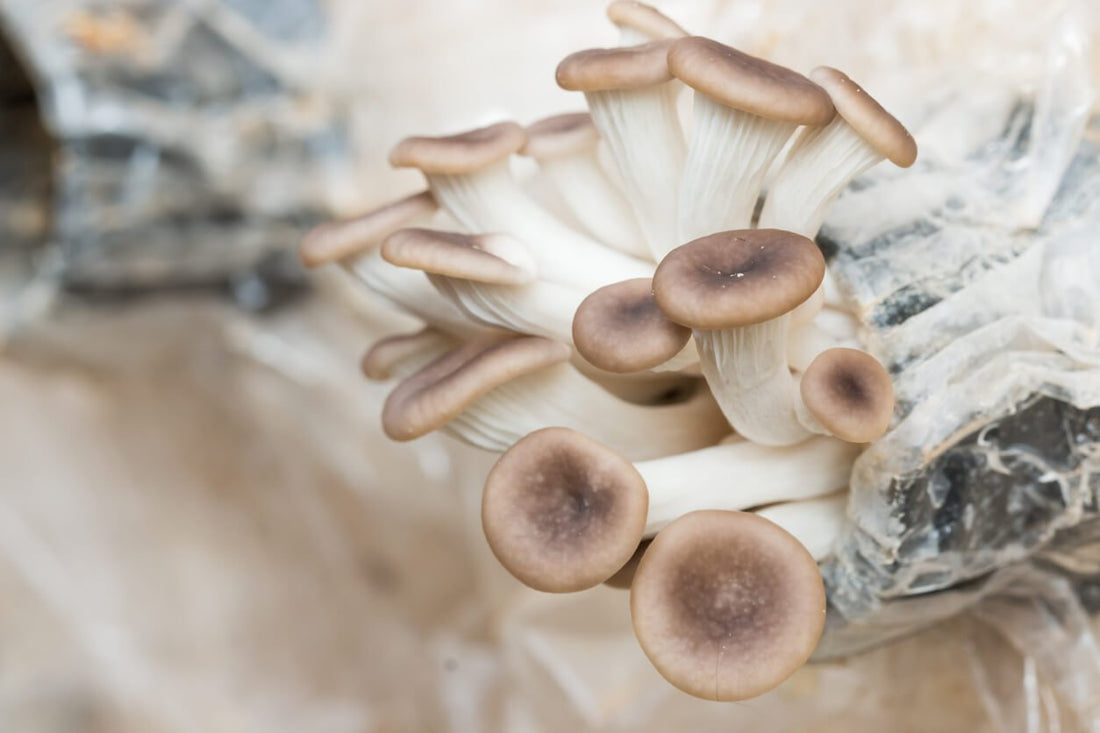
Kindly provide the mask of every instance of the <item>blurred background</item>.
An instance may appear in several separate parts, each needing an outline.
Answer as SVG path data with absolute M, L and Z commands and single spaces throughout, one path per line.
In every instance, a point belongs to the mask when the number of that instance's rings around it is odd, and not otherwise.
M 735 705 L 700 702 L 673 690 L 648 666 L 630 631 L 625 593 L 604 589 L 558 598 L 524 590 L 492 561 L 477 522 L 480 483 L 493 458 L 438 435 L 397 445 L 382 437 L 378 416 L 388 387 L 361 379 L 357 359 L 370 342 L 409 324 L 329 270 L 303 273 L 294 251 L 304 231 L 320 221 L 353 215 L 422 186 L 418 175 L 385 166 L 386 151 L 405 134 L 441 134 L 509 117 L 526 124 L 546 114 L 583 109 L 583 100 L 555 87 L 552 69 L 570 51 L 616 42 L 600 1 L 499 0 L 0 0 L 0 626 L 0 731 L 15 733 L 364 733 L 370 731 L 793 730 L 990 731 L 1094 730 L 1094 692 L 1065 706 L 1050 668 L 1004 639 L 986 608 L 846 661 L 809 666 L 765 698 Z M 990 0 L 869 3 L 865 0 L 670 0 L 656 4 L 686 27 L 805 72 L 823 62 L 849 72 L 943 156 L 978 138 L 1006 95 L 1034 95 L 1066 59 L 1065 43 L 1094 43 L 1100 18 L 1089 0 Z M 1061 670 L 1088 685 L 1100 678 L 1094 647 Z

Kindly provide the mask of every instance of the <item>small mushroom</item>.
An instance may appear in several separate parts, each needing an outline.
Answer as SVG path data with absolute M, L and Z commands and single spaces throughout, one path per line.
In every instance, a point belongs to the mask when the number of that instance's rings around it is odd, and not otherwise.
M 824 351 L 814 359 L 800 379 L 800 419 L 818 432 L 825 432 L 854 443 L 864 443 L 876 440 L 886 432 L 894 409 L 894 393 L 889 373 L 874 357 L 858 349 L 844 348 L 834 348 Z
M 653 257 L 658 259 L 676 244 L 676 207 L 678 183 L 683 166 L 685 146 L 676 105 L 677 86 L 669 73 L 667 61 L 669 41 L 658 41 L 626 48 L 585 50 L 566 57 L 556 68 L 557 84 L 567 90 L 584 92 L 593 120 L 603 137 L 621 175 L 627 195 Z
M 799 125 L 821 126 L 831 120 L 835 112 L 826 92 L 801 74 L 744 53 L 707 38 L 691 37 L 675 41 L 667 54 L 670 73 L 695 90 L 692 132 L 679 197 L 679 242 L 717 231 L 749 228 L 767 169 Z
M 657 305 L 653 295 L 651 278 L 641 278 L 608 285 L 594 292 L 582 301 L 574 314 L 572 324 L 572 338 L 577 351 L 591 364 L 606 371 L 623 374 L 655 369 L 670 371 L 688 368 L 698 363 L 698 355 L 691 343 L 691 330 L 666 318 Z
M 607 6 L 607 17 L 620 29 L 620 46 L 630 46 L 645 43 L 650 41 L 673 40 L 687 36 L 687 32 L 674 21 L 650 5 L 634 0 L 615 0 Z
M 588 113 L 573 113 L 552 116 L 535 122 L 527 128 L 527 143 L 519 152 L 536 160 L 542 173 L 552 184 L 568 208 L 588 231 L 607 245 L 636 257 L 649 260 L 650 254 L 643 235 L 627 200 L 607 177 L 598 159 L 599 133 Z
M 390 153 L 390 164 L 396 167 L 415 167 L 423 172 L 436 199 L 468 231 L 506 232 L 528 244 L 540 278 L 587 290 L 628 277 L 648 276 L 653 268 L 650 264 L 611 249 L 567 226 L 528 197 L 512 177 L 508 159 L 523 147 L 527 139 L 523 128 L 511 121 L 444 137 L 409 137 L 398 143 Z
M 640 561 L 631 588 L 630 603 L 633 626 L 640 645 L 652 664 L 670 683 L 691 695 L 717 701 L 745 700 L 777 687 L 809 659 L 823 631 L 826 608 L 825 589 L 815 560 L 795 537 L 766 519 L 745 512 L 703 511 L 685 515 L 659 533 Z
M 382 339 L 373 344 L 361 359 L 361 370 L 367 378 L 373 381 L 384 381 L 396 377 L 407 377 L 448 351 L 454 348 L 455 340 L 444 333 L 431 327 L 427 327 L 415 333 L 393 335 Z
M 858 448 L 829 437 L 817 437 L 795 447 L 769 448 L 742 440 L 666 457 L 632 463 L 616 451 L 580 432 L 553 426 L 528 435 L 509 449 L 490 473 L 483 494 L 483 529 L 500 562 L 519 579 L 537 590 L 575 591 L 603 582 L 618 571 L 640 541 L 686 513 L 702 509 L 745 509 L 760 505 L 826 495 L 846 486 Z
M 298 251 L 302 264 L 309 268 L 340 261 L 352 256 L 372 250 L 390 232 L 416 221 L 425 221 L 437 211 L 438 207 L 429 191 L 422 191 L 385 205 L 353 219 L 323 224 L 314 228 L 304 237 Z
M 814 243 L 801 235 L 777 230 L 756 229 L 725 232 L 703 237 L 673 250 L 660 264 L 653 280 L 654 295 L 660 308 L 670 320 L 692 328 L 701 359 L 702 372 L 732 427 L 746 438 L 768 445 L 789 445 L 806 439 L 812 433 L 799 422 L 796 410 L 797 392 L 788 367 L 787 338 L 791 311 L 817 291 L 825 270 L 824 259 Z
M 713 444 L 729 430 L 708 391 L 702 388 L 681 403 L 647 406 L 628 403 L 612 395 L 579 373 L 568 361 L 572 349 L 562 343 L 532 336 L 509 338 L 490 336 L 470 341 L 433 362 L 400 383 L 388 397 L 383 410 L 383 429 L 393 440 L 411 440 L 440 428 L 466 442 L 491 451 L 503 452 L 528 433 L 554 424 L 584 429 L 632 458 L 649 458 Z
M 395 232 L 383 242 L 382 255 L 390 264 L 424 270 L 434 288 L 476 323 L 570 343 L 573 314 L 584 297 L 584 291 L 556 283 L 535 280 L 532 272 L 533 264 L 522 268 L 513 264 L 530 250 L 516 240 L 505 235 L 471 235 L 422 229 L 406 229 Z

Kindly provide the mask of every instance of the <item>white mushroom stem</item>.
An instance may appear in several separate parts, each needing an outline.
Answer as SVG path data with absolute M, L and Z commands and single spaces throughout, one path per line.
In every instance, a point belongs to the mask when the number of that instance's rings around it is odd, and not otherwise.
M 817 322 L 810 322 L 791 328 L 788 333 L 787 350 L 787 362 L 790 368 L 798 372 L 804 372 L 812 361 L 822 352 L 832 348 L 840 347 L 861 348 L 857 339 L 838 339 L 820 326 Z
M 652 276 L 653 268 L 651 264 L 612 250 L 567 226 L 528 197 L 516 183 L 509 168 L 508 161 L 504 160 L 473 173 L 461 174 L 425 174 L 435 198 L 468 232 L 495 231 L 508 232 L 529 245 L 542 279 L 589 290 L 628 278 Z
M 585 93 L 593 121 L 599 130 L 620 173 L 625 190 L 653 258 L 658 261 L 668 252 L 683 241 L 677 236 L 676 209 L 679 182 L 684 163 L 685 145 L 676 105 L 679 82 L 672 81 L 649 87 L 636 89 L 592 91 Z
M 787 350 L 789 313 L 776 318 L 754 325 L 712 331 L 695 329 L 694 336 L 700 352 L 702 372 L 723 412 L 736 431 L 752 441 L 771 446 L 793 445 L 810 437 L 811 432 L 798 421 L 795 404 L 801 401 L 789 371 Z
M 379 250 L 375 248 L 357 257 L 342 262 L 345 268 L 368 288 L 397 310 L 406 312 L 443 331 L 463 338 L 483 333 L 487 330 L 482 326 L 471 322 L 465 314 L 436 290 L 423 272 L 394 266 L 382 259 Z
M 650 536 L 684 514 L 702 509 L 744 510 L 761 505 L 825 496 L 848 486 L 852 464 L 860 452 L 860 447 L 829 437 L 818 436 L 796 446 L 768 447 L 741 440 L 678 455 L 635 463 L 635 467 L 645 482 L 649 493 L 649 510 L 645 533 Z
M 770 520 L 798 539 L 814 558 L 819 562 L 831 555 L 844 528 L 848 499 L 848 491 L 820 498 L 778 504 L 754 511 L 754 513 Z
M 749 228 L 765 175 L 769 167 L 797 126 L 793 123 L 775 121 L 727 107 L 697 91 L 694 97 L 694 113 L 691 139 L 679 195 L 678 241 L 687 241 L 718 231 Z
M 540 170 L 555 188 L 566 205 L 587 231 L 607 245 L 632 256 L 648 260 L 651 256 L 644 236 L 631 210 L 629 202 L 608 178 L 600 165 L 595 148 L 571 155 L 539 160 Z
M 715 443 L 728 432 L 728 427 L 707 391 L 703 388 L 685 402 L 670 405 L 640 406 L 623 401 L 587 379 L 569 364 L 559 364 L 498 386 L 477 400 L 443 429 L 467 443 L 492 451 L 502 452 L 529 433 L 548 426 L 570 427 L 608 445 L 633 461 L 693 450 Z
M 489 326 L 495 326 L 521 333 L 542 336 L 565 343 L 572 343 L 572 318 L 579 304 L 588 295 L 585 291 L 551 282 L 537 281 L 521 285 L 507 285 L 484 283 L 437 275 L 429 275 L 428 280 L 443 296 L 474 321 Z

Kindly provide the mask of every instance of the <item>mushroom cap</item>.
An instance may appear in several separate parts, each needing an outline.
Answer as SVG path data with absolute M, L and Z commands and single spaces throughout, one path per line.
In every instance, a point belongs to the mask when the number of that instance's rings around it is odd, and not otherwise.
M 383 243 L 381 252 L 382 258 L 396 266 L 420 270 L 426 273 L 484 283 L 504 285 L 518 285 L 530 282 L 533 278 L 533 273 L 512 264 L 500 257 L 484 250 L 480 236 L 418 228 L 407 228 L 391 233 Z
M 611 577 L 629 561 L 643 536 L 648 508 L 648 490 L 634 466 L 612 449 L 576 431 L 557 427 L 541 429 L 524 437 L 503 454 L 488 475 L 483 494 L 482 525 L 491 549 L 503 566 L 525 585 L 546 592 L 574 592 L 593 587 Z
M 361 361 L 361 370 L 368 379 L 375 381 L 383 381 L 391 378 L 394 367 L 408 358 L 436 345 L 445 343 L 449 340 L 447 336 L 431 327 L 427 327 L 417 332 L 408 334 L 397 334 L 381 339 L 373 344 L 364 355 Z
M 582 301 L 574 314 L 572 331 L 575 348 L 584 358 L 598 368 L 615 373 L 628 373 L 646 370 L 668 361 L 682 350 L 691 337 L 691 330 L 668 319 L 657 305 L 650 278 L 638 278 L 608 285 L 595 291 Z
M 389 153 L 389 164 L 394 167 L 415 167 L 429 174 L 461 174 L 475 171 L 505 159 L 522 148 L 526 141 L 526 134 L 523 127 L 514 122 L 507 121 L 449 136 L 435 137 L 414 136 L 403 139 Z
M 827 92 L 838 113 L 874 149 L 900 167 L 908 167 L 915 162 L 917 155 L 917 145 L 909 131 L 870 95 L 841 71 L 827 66 L 820 66 L 810 71 L 810 78 Z
M 658 266 L 653 279 L 653 291 L 658 305 L 668 318 L 689 327 L 710 330 L 739 327 L 768 321 L 790 311 L 810 297 L 821 283 L 825 273 L 825 262 L 819 249 L 810 239 L 795 233 L 773 229 L 756 229 L 721 232 L 700 238 L 674 249 Z
M 586 92 L 642 88 L 657 85 L 671 80 L 667 59 L 670 41 L 655 41 L 641 45 L 608 49 L 588 49 L 571 54 L 558 64 L 555 81 L 565 90 Z
M 807 661 L 821 636 L 825 619 L 826 595 L 817 563 L 797 539 L 768 520 L 749 513 L 722 511 L 699 511 L 684 515 L 659 532 L 640 561 L 631 588 L 630 606 L 634 629 L 642 649 L 658 671 L 674 686 L 697 697 L 723 701 L 748 699 L 776 687 Z
M 688 35 L 686 31 L 673 20 L 650 5 L 634 0 L 615 0 L 607 6 L 607 16 L 616 26 L 630 28 L 654 40 L 669 40 L 681 38 Z
M 558 114 L 539 120 L 527 127 L 527 141 L 519 153 L 540 160 L 559 158 L 595 149 L 601 137 L 588 112 Z
M 835 436 L 843 440 L 856 443 L 872 442 L 882 436 L 887 429 L 894 410 L 894 393 L 890 376 L 881 363 L 868 353 L 855 349 L 838 347 L 825 350 L 810 363 L 801 379 L 800 392 L 804 404 L 814 417 Z
M 373 248 L 387 235 L 397 229 L 428 217 L 437 210 L 438 206 L 429 191 L 423 191 L 382 206 L 353 219 L 323 224 L 307 233 L 299 247 L 299 257 L 304 266 L 311 268 L 337 261 Z
M 742 52 L 708 38 L 694 36 L 675 41 L 669 50 L 668 63 L 671 73 L 686 84 L 723 105 L 769 119 L 803 125 L 824 125 L 834 117 L 834 109 L 828 95 L 818 85 L 797 72 Z
M 404 441 L 412 440 L 446 425 L 479 398 L 498 386 L 519 377 L 568 360 L 572 351 L 566 344 L 539 337 L 502 338 L 496 334 L 472 340 L 442 356 L 399 384 L 386 399 L 382 414 L 383 431 L 393 440 Z

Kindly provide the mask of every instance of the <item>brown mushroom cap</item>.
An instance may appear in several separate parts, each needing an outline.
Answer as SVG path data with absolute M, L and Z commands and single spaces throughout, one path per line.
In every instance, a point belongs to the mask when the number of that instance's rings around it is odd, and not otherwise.
M 669 320 L 659 308 L 653 296 L 652 281 L 648 278 L 639 278 L 612 284 L 596 290 L 583 301 L 574 314 L 572 331 L 574 343 L 579 353 L 594 366 L 615 373 L 629 373 L 649 369 L 669 360 L 682 350 L 691 337 L 690 329 Z
M 382 420 L 384 432 L 393 440 L 404 441 L 412 440 L 446 425 L 479 398 L 498 386 L 519 377 L 568 360 L 572 352 L 567 345 L 540 337 L 502 338 L 496 334 L 473 340 L 439 358 L 399 384 L 389 395 L 383 407 Z
M 374 343 L 364 355 L 361 361 L 361 369 L 366 377 L 374 381 L 383 381 L 391 378 L 394 367 L 409 358 L 437 344 L 445 343 L 449 337 L 429 326 L 417 332 L 409 334 L 397 334 L 382 339 Z
M 501 564 L 526 585 L 545 592 L 573 592 L 590 588 L 608 579 L 627 563 L 643 536 L 648 508 L 648 494 L 644 481 L 631 463 L 613 450 L 580 433 L 564 428 L 546 428 L 527 435 L 503 454 L 489 474 L 483 493 L 482 524 L 488 543 Z
M 683 82 L 723 105 L 773 120 L 806 125 L 824 125 L 834 117 L 834 109 L 828 95 L 816 84 L 797 72 L 744 53 L 713 40 L 701 37 L 689 37 L 674 42 L 669 50 L 668 63 L 671 73 Z
M 670 683 L 690 694 L 706 699 L 726 701 L 748 699 L 776 687 L 807 661 L 821 636 L 825 619 L 826 597 L 818 565 L 798 540 L 772 522 L 747 512 L 699 511 L 684 515 L 659 532 L 639 563 L 631 589 L 631 614 L 636 635 L 649 660 Z
M 826 91 L 837 111 L 852 128 L 872 147 L 884 157 L 903 168 L 911 166 L 917 157 L 917 145 L 909 131 L 874 99 L 844 73 L 832 67 L 820 66 L 810 72 L 811 79 Z
M 857 349 L 843 348 L 832 348 L 824 351 L 815 358 L 802 376 L 800 390 L 803 402 L 814 417 L 835 436 L 846 441 L 858 443 L 870 442 L 882 436 L 888 428 L 894 407 L 894 391 L 889 373 L 873 356 Z
M 526 134 L 523 127 L 514 122 L 503 122 L 450 136 L 438 137 L 409 136 L 398 143 L 389 153 L 389 164 L 394 167 L 415 167 L 429 174 L 461 174 L 476 171 L 504 159 L 520 150 L 526 142 Z
M 401 199 L 373 210 L 356 218 L 345 221 L 322 224 L 306 234 L 299 248 L 299 256 L 302 263 L 310 268 L 340 260 L 373 248 L 387 235 L 394 230 L 426 218 L 434 213 L 438 207 L 430 192 L 424 191 Z
M 653 279 L 653 290 L 657 304 L 669 319 L 693 328 L 715 330 L 749 325 L 770 320 L 790 311 L 811 296 L 824 279 L 825 265 L 821 252 L 811 240 L 799 234 L 773 229 L 723 231 L 700 238 L 671 251 L 658 266 Z
M 616 26 L 630 28 L 654 40 L 670 40 L 684 37 L 688 35 L 686 31 L 674 21 L 652 6 L 633 0 L 615 0 L 607 6 L 607 16 Z
M 642 88 L 663 83 L 671 80 L 667 59 L 670 41 L 656 41 L 636 46 L 608 49 L 590 49 L 574 53 L 564 59 L 557 67 L 556 78 L 558 85 L 566 90 L 586 92 Z
M 530 282 L 533 278 L 532 274 L 483 249 L 481 237 L 457 233 L 418 228 L 399 229 L 387 237 L 383 243 L 381 252 L 383 259 L 396 266 L 420 270 L 426 273 L 485 283 L 505 285 L 517 285 Z
M 540 120 L 527 127 L 527 142 L 519 153 L 540 160 L 548 160 L 567 156 L 594 149 L 599 141 L 600 135 L 590 116 L 587 112 L 554 115 Z

